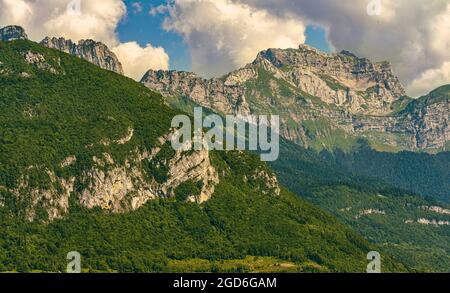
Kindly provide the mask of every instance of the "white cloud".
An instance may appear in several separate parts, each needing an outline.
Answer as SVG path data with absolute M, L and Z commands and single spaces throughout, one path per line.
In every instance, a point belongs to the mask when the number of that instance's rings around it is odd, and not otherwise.
M 168 13 L 163 27 L 181 35 L 189 47 L 192 55 L 193 70 L 206 76 L 219 75 L 240 67 L 253 60 L 259 51 L 272 47 L 286 48 L 295 47 L 305 40 L 304 34 L 305 24 L 314 24 L 323 26 L 327 31 L 328 40 L 336 50 L 346 49 L 352 51 L 358 55 L 375 60 L 387 60 L 392 62 L 396 73 L 407 87 L 409 94 L 413 95 L 422 94 L 433 89 L 434 84 L 425 76 L 435 76 L 437 80 L 446 80 L 436 76 L 447 76 L 445 62 L 450 62 L 450 0 L 379 0 L 382 6 L 380 15 L 369 16 L 366 9 L 369 2 L 377 0 L 172 0 L 170 5 L 153 8 L 149 14 Z M 126 15 L 126 9 L 123 0 L 81 0 L 81 13 L 77 14 L 67 10 L 67 5 L 75 0 L 0 0 L 0 25 L 16 24 L 24 26 L 32 40 L 39 40 L 46 36 L 62 36 L 76 40 L 83 38 L 91 38 L 104 42 L 112 48 L 120 45 L 115 31 L 119 23 Z M 125 72 L 139 72 L 140 64 L 125 62 Z M 163 58 L 160 64 L 165 65 L 165 54 L 156 54 Z M 146 48 L 140 48 L 139 52 L 152 52 Z M 144 60 L 150 60 L 150 55 Z
M 24 27 L 32 40 L 39 40 L 47 36 L 60 36 L 76 40 L 84 38 L 91 38 L 105 43 L 110 46 L 115 46 L 118 42 L 115 30 L 119 22 L 126 14 L 126 5 L 120 0 L 107 0 L 97 1 L 75 0 L 0 0 L 0 25 L 18 24 Z
M 16 24 L 21 23 L 28 18 L 32 16 L 32 10 L 30 6 L 27 2 L 20 0 L 2 0 L 0 3 L 0 24 L 5 24 L 5 20 L 9 24 Z
M 305 29 L 303 22 L 286 14 L 279 16 L 275 16 L 264 10 L 251 8 L 250 6 L 237 3 L 235 4 L 228 0 L 174 0 L 171 5 L 153 9 L 151 13 L 167 10 L 169 14 L 164 23 L 164 28 L 169 31 L 173 31 L 183 36 L 191 51 L 193 71 L 205 76 L 215 76 L 223 74 L 253 61 L 259 51 L 273 47 L 282 48 L 296 47 L 305 41 L 304 33 Z
M 150 44 L 142 49 L 137 43 L 129 44 L 120 44 L 117 35 L 115 31 L 120 22 L 126 15 L 127 11 L 126 6 L 122 0 L 103 0 L 99 1 L 85 0 L 0 0 L 0 26 L 14 24 L 23 26 L 31 39 L 37 41 L 41 40 L 46 36 L 50 36 L 63 37 L 77 41 L 81 39 L 92 39 L 103 42 L 111 48 L 117 47 L 126 60 L 121 60 L 125 72 L 133 75 L 141 70 L 140 68 L 147 63 L 153 66 L 159 62 L 155 59 L 160 57 L 161 68 L 165 68 L 168 63 L 168 57 L 162 48 L 153 48 Z M 131 52 L 137 53 L 142 60 L 134 63 L 129 62 Z M 133 50 L 128 54 L 124 51 L 128 50 Z
M 169 57 L 163 48 L 159 47 L 156 48 L 149 44 L 144 49 L 135 42 L 130 42 L 121 44 L 113 49 L 113 51 L 119 59 L 124 67 L 125 75 L 137 80 L 141 79 L 147 70 L 152 69 L 156 70 L 160 69 L 167 70 L 169 67 Z
M 450 0 L 380 0 L 381 6 L 381 14 L 372 16 L 367 15 L 367 5 L 376 0 L 343 0 L 339 1 L 331 0 L 233 0 L 234 3 L 244 3 L 258 9 L 264 9 L 275 15 L 282 15 L 286 13 L 294 14 L 306 23 L 313 23 L 321 25 L 327 29 L 328 38 L 334 48 L 351 50 L 357 54 L 375 60 L 387 60 L 393 63 L 394 69 L 404 84 L 409 85 L 415 81 L 414 91 L 408 93 L 417 95 L 417 84 L 425 72 L 433 72 L 439 68 L 445 68 L 444 63 L 450 61 Z M 424 84 L 421 88 L 426 92 L 433 89 Z M 407 89 L 414 88 L 407 85 Z
M 444 63 L 441 68 L 434 69 L 430 69 L 422 73 L 420 77 L 410 83 L 408 87 L 408 91 L 412 96 L 417 97 L 429 92 L 433 89 L 446 84 L 450 84 L 450 61 Z

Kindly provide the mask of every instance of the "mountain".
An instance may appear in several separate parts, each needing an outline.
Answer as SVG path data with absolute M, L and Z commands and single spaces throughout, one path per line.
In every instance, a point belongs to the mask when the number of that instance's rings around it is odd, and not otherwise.
M 7 26 L 5 27 L 0 29 L 0 41 L 4 41 L 23 40 L 28 40 L 28 37 L 25 31 L 22 27 L 18 26 Z
M 112 71 L 123 75 L 123 69 L 121 64 L 117 57 L 105 44 L 91 40 L 80 40 L 77 44 L 69 40 L 62 38 L 54 38 L 46 37 L 40 44 L 49 48 L 56 49 L 61 51 L 78 57 L 86 60 L 104 69 Z
M 78 44 L 64 38 L 46 37 L 39 44 L 52 49 L 56 49 L 88 61 L 104 69 L 118 73 L 123 75 L 124 73 L 122 65 L 115 54 L 104 44 L 90 39 L 86 40 L 80 40 Z M 0 40 L 3 41 L 24 40 L 28 40 L 28 36 L 23 28 L 19 26 L 8 26 L 0 29 Z
M 299 196 L 332 213 L 373 243 L 380 245 L 401 261 L 417 271 L 439 272 L 447 272 L 450 265 L 449 254 L 450 232 L 450 208 L 448 204 L 450 152 L 442 152 L 431 154 L 420 152 L 382 152 L 374 150 L 364 137 L 352 139 L 351 149 L 335 149 L 306 148 L 285 139 L 281 139 L 279 159 L 270 163 L 270 167 L 275 171 L 281 183 Z M 200 104 L 222 114 L 227 113 L 243 114 L 244 105 L 240 108 L 232 108 L 230 103 L 221 103 L 225 100 L 230 101 L 239 99 L 239 94 L 225 95 L 229 93 L 245 93 L 245 88 L 234 86 L 228 89 L 220 79 L 204 80 L 192 73 L 182 72 L 149 71 L 143 80 L 146 85 L 166 95 L 166 103 L 173 107 L 189 111 Z M 403 119 L 424 129 L 428 127 L 437 128 L 441 127 L 439 120 L 430 119 L 431 113 L 437 117 L 446 117 L 448 111 L 439 104 L 448 100 L 448 86 L 444 86 L 423 97 L 410 102 L 396 114 L 399 120 Z M 264 89 L 264 83 L 260 83 L 254 90 Z M 205 98 L 212 93 L 218 99 Z M 280 115 L 285 115 L 273 109 L 268 109 Z M 286 107 L 284 111 L 290 113 L 291 109 Z M 342 142 L 348 143 L 344 136 Z M 177 94 L 181 92 L 189 94 Z
M 448 120 L 449 107 L 448 86 L 430 93 L 434 98 L 424 97 L 418 100 L 406 96 L 403 88 L 388 62 L 372 62 L 346 51 L 336 54 L 326 54 L 302 44 L 298 49 L 271 49 L 260 52 L 253 63 L 219 78 L 204 79 L 192 73 L 172 71 L 148 71 L 140 81 L 148 87 L 167 96 L 179 96 L 187 98 L 202 106 L 210 108 L 220 113 L 232 114 L 245 116 L 251 114 L 277 114 L 281 116 L 281 135 L 285 138 L 305 147 L 320 150 L 325 148 L 331 150 L 337 148 L 350 150 L 360 138 L 368 140 L 372 148 L 379 150 L 394 151 L 406 150 L 435 152 L 447 149 L 450 130 Z
M 170 125 L 171 119 L 181 112 L 166 106 L 162 97 L 137 82 L 65 53 L 25 40 L 17 40 L 10 42 L 0 42 L 0 189 L 0 223 L 7 228 L 0 231 L 0 271 L 34 271 L 57 272 L 66 269 L 68 251 L 81 252 L 83 269 L 87 271 L 153 272 L 170 271 L 317 271 L 363 272 L 367 264 L 366 255 L 371 249 L 383 252 L 383 271 L 405 271 L 405 267 L 384 253 L 380 247 L 372 245 L 335 218 L 294 195 L 279 185 L 272 171 L 255 156 L 244 152 L 173 151 L 168 141 L 173 130 Z
M 377 151 L 370 148 L 366 141 L 357 141 L 358 145 L 349 153 L 338 150 L 329 151 L 325 150 L 318 152 L 312 149 L 307 149 L 281 138 L 279 159 L 269 164 L 282 184 L 302 198 L 330 212 L 357 231 L 371 242 L 381 246 L 410 268 L 422 272 L 447 272 L 450 265 L 449 251 L 450 235 L 450 209 L 448 191 L 450 156 L 449 152 L 434 154 L 407 152 L 394 153 Z M 196 103 L 181 97 L 166 97 L 166 103 L 178 108 L 192 111 Z

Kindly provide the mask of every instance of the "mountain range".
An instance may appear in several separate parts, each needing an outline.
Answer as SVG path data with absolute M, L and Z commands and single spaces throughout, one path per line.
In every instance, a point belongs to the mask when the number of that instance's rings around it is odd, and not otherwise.
M 405 91 L 388 62 L 372 62 L 346 51 L 336 54 L 326 54 L 302 44 L 298 49 L 270 49 L 259 53 L 255 60 L 246 66 L 222 77 L 208 80 L 199 77 L 192 73 L 172 71 L 148 71 L 140 81 L 148 87 L 169 96 L 176 96 L 189 99 L 202 106 L 213 109 L 221 113 L 245 116 L 252 114 L 277 114 L 281 116 L 281 136 L 307 148 L 322 149 L 350 149 L 359 138 L 367 139 L 374 149 L 392 151 L 406 150 L 435 152 L 447 149 L 450 136 L 449 119 L 449 107 L 450 85 L 444 86 L 417 100 L 405 95 Z
M 409 98 L 387 62 L 373 63 L 345 51 L 338 54 L 325 54 L 303 45 L 298 49 L 261 51 L 254 62 L 221 78 L 207 80 L 186 72 L 149 70 L 139 83 L 125 77 L 119 60 L 104 44 L 91 40 L 76 42 L 59 38 L 46 38 L 40 43 L 30 42 L 23 28 L 11 26 L 0 30 L 0 109 L 0 222 L 5 226 L 0 239 L 0 271 L 62 271 L 66 264 L 65 253 L 76 249 L 82 254 L 85 271 L 258 271 L 363 272 L 367 264 L 366 254 L 373 249 L 383 253 L 383 271 L 448 271 L 449 264 L 448 179 L 449 154 L 443 151 L 448 143 L 448 85 L 418 99 Z M 194 105 L 200 105 L 220 114 L 280 114 L 282 122 L 280 160 L 266 166 L 256 155 L 246 152 L 173 151 L 169 142 L 173 130 L 170 126 L 171 117 L 183 112 L 190 114 Z M 420 170 L 431 172 L 436 180 L 431 182 Z M 402 175 L 393 179 L 392 172 Z

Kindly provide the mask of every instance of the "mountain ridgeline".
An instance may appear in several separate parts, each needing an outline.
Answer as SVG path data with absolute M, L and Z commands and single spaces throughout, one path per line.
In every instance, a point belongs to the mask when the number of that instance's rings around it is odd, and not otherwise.
M 60 51 L 20 38 L 14 37 L 0 43 L 0 224 L 9 228 L 0 230 L 0 271 L 37 272 L 60 272 L 66 268 L 68 251 L 81 252 L 83 271 L 154 272 L 228 271 L 233 272 L 260 271 L 363 272 L 367 264 L 366 256 L 369 251 L 383 249 L 371 244 L 330 214 L 308 203 L 280 186 L 274 173 L 255 155 L 243 152 L 174 151 L 168 142 L 174 130 L 170 126 L 171 119 L 181 112 L 166 105 L 163 97 L 137 82 Z M 407 267 L 386 254 L 383 259 L 383 271 L 406 271 Z
M 448 141 L 450 136 L 449 119 L 449 94 L 450 86 L 445 86 L 419 99 L 413 99 L 405 95 L 405 91 L 387 62 L 374 63 L 367 59 L 358 57 L 346 51 L 336 54 L 326 54 L 302 44 L 298 49 L 270 49 L 259 53 L 255 61 L 220 78 L 204 79 L 192 73 L 172 71 L 147 71 L 141 82 L 148 87 L 169 96 L 178 96 L 187 98 L 202 106 L 210 108 L 220 113 L 245 116 L 251 114 L 280 114 L 281 124 L 280 134 L 285 138 L 307 148 L 332 150 L 337 148 L 350 151 L 360 138 L 367 140 L 374 149 L 382 151 L 398 151 L 403 150 L 436 152 L 448 149 Z
M 115 54 L 104 44 L 90 39 L 86 40 L 80 40 L 78 44 L 70 40 L 64 38 L 46 37 L 39 43 L 42 45 L 49 48 L 56 49 L 88 61 L 104 69 L 118 73 L 123 75 L 124 73 L 122 65 Z M 24 40 L 28 40 L 28 36 L 23 28 L 19 26 L 8 26 L 0 29 L 0 40 L 3 41 Z
M 365 271 L 367 251 L 376 250 L 383 254 L 383 271 L 417 271 L 448 272 L 450 260 L 449 152 L 440 152 L 448 149 L 449 86 L 443 86 L 418 99 L 409 98 L 387 62 L 375 63 L 346 51 L 336 54 L 325 54 L 307 46 L 287 50 L 271 49 L 261 52 L 254 62 L 221 78 L 207 80 L 187 72 L 149 70 L 140 84 L 121 75 L 123 70 L 118 59 L 104 44 L 90 40 L 77 43 L 61 38 L 46 38 L 40 44 L 31 42 L 22 27 L 10 26 L 0 30 L 0 223 L 9 228 L 0 232 L 0 271 L 34 271 L 57 272 L 65 268 L 67 251 L 79 251 L 83 256 L 83 271 L 158 272 L 359 272 Z M 170 146 L 172 117 L 181 113 L 191 113 L 198 104 L 222 115 L 280 114 L 282 136 L 279 159 L 267 166 L 254 154 L 243 152 L 174 151 Z

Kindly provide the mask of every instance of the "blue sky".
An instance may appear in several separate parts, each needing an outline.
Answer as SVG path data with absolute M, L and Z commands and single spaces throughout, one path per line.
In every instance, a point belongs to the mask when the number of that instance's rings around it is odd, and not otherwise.
M 149 12 L 152 7 L 156 7 L 167 2 L 163 0 L 140 1 L 143 9 L 141 13 L 133 13 L 134 10 L 132 4 L 139 1 L 133 0 L 125 0 L 128 11 L 128 16 L 120 24 L 117 30 L 118 35 L 121 42 L 137 41 L 141 46 L 145 46 L 148 42 L 154 46 L 159 46 L 163 47 L 170 57 L 170 69 L 190 71 L 192 69 L 190 53 L 188 48 L 183 41 L 182 37 L 172 32 L 167 32 L 161 27 L 166 15 L 150 15 Z M 330 52 L 330 48 L 326 40 L 325 32 L 321 27 L 315 26 L 308 26 L 306 32 L 306 43 L 323 51 Z

